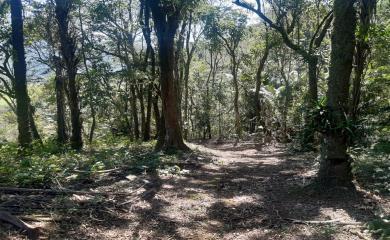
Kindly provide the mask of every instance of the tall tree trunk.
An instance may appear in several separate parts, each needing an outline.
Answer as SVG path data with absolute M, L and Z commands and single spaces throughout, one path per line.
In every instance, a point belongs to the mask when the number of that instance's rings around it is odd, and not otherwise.
M 318 99 L 318 91 L 317 82 L 318 80 L 317 73 L 318 57 L 316 56 L 311 56 L 310 59 L 307 60 L 308 66 L 309 85 L 308 94 L 308 104 L 311 106 L 315 105 L 317 103 Z
M 153 99 L 153 106 L 155 119 L 156 129 L 156 138 L 157 140 L 156 149 L 160 149 L 164 146 L 165 134 L 166 134 L 165 127 L 165 122 L 164 117 L 162 112 L 160 115 L 159 104 L 158 105 L 159 100 L 159 96 L 157 94 Z
M 69 93 L 68 97 L 71 116 L 71 124 L 72 128 L 70 141 L 71 143 L 71 147 L 76 150 L 80 150 L 83 145 L 81 130 L 82 131 L 81 115 L 79 103 L 79 96 L 77 84 L 76 80 L 77 70 L 77 66 L 79 61 L 76 55 L 76 42 L 69 29 L 69 24 L 70 12 L 72 5 L 72 0 L 56 0 L 56 17 L 59 29 L 59 35 L 61 46 L 61 52 L 65 62 L 68 80 L 68 89 Z
M 145 106 L 144 101 L 144 88 L 142 84 L 140 84 L 140 88 L 136 87 L 138 98 L 140 105 L 141 123 L 141 129 L 142 139 L 144 139 L 144 136 L 146 124 Z
M 70 140 L 72 149 L 79 150 L 82 148 L 83 144 L 81 130 L 82 132 L 81 116 L 79 102 L 78 90 L 76 84 L 76 77 L 77 71 L 74 66 L 73 70 L 68 71 L 68 75 L 70 99 L 70 110 L 71 116 L 72 134 Z
M 232 55 L 232 73 L 233 77 L 234 97 L 234 107 L 235 121 L 235 125 L 236 141 L 238 142 L 239 138 L 240 140 L 242 136 L 241 122 L 239 108 L 239 94 L 238 75 L 238 63 L 237 63 L 235 55 Z
M 55 80 L 56 100 L 57 114 L 56 118 L 57 124 L 57 139 L 58 143 L 63 144 L 67 143 L 68 139 L 67 128 L 66 129 L 65 106 L 65 91 L 63 71 L 59 58 L 55 57 L 53 61 L 55 66 Z
M 361 92 L 361 87 L 363 79 L 364 72 L 367 62 L 367 57 L 370 51 L 370 46 L 368 40 L 367 41 L 370 28 L 372 15 L 376 6 L 376 0 L 362 0 L 359 4 L 359 35 L 358 33 L 354 59 L 354 77 L 352 85 L 352 97 L 350 105 L 350 116 L 352 121 L 356 123 L 358 119 L 358 111 L 360 102 Z
M 185 144 L 182 137 L 178 107 L 177 85 L 175 83 L 174 71 L 176 62 L 175 61 L 175 54 L 174 41 L 176 32 L 179 26 L 179 20 L 180 10 L 171 11 L 169 7 L 168 8 L 164 7 L 160 0 L 152 0 L 150 4 L 155 25 L 158 40 L 159 52 L 160 75 L 161 93 L 163 114 L 165 119 L 165 124 L 166 134 L 164 144 L 162 148 L 167 149 L 171 148 L 183 150 L 187 150 L 189 149 Z
M 148 93 L 147 100 L 146 119 L 143 135 L 143 139 L 144 141 L 148 141 L 150 140 L 151 122 L 152 109 L 153 93 L 153 85 L 151 82 L 148 86 L 148 88 L 147 95 Z
M 188 105 L 189 107 L 188 101 L 189 95 L 188 97 L 189 91 L 188 92 L 189 84 L 189 76 L 190 68 L 189 64 L 186 64 L 185 68 L 184 79 L 184 125 L 183 123 L 184 129 L 184 139 L 188 139 L 189 117 L 189 112 Z
M 30 112 L 29 108 L 30 104 L 29 99 L 27 88 L 26 71 L 25 51 L 24 47 L 23 24 L 22 9 L 22 5 L 21 0 L 10 0 L 11 12 L 12 37 L 13 55 L 13 64 L 15 79 L 15 86 L 16 108 L 18 128 L 18 139 L 20 146 L 25 147 L 31 146 L 32 138 L 30 127 L 29 116 Z
M 267 40 L 265 49 L 262 57 L 260 60 L 258 68 L 256 74 L 256 78 L 255 97 L 255 106 L 256 126 L 257 127 L 261 125 L 261 104 L 260 93 L 262 82 L 262 74 L 271 48 L 276 45 L 273 43 L 269 43 L 269 41 Z
M 151 119 L 153 103 L 153 87 L 156 73 L 155 66 L 156 65 L 155 60 L 155 52 L 152 45 L 151 35 L 152 31 L 150 27 L 150 9 L 149 2 L 144 0 L 140 0 L 141 6 L 140 5 L 141 13 L 140 21 L 141 26 L 143 26 L 142 30 L 143 34 L 147 47 L 145 56 L 144 67 L 144 71 L 147 72 L 148 61 L 150 56 L 151 62 L 151 81 L 148 85 L 147 109 L 146 116 L 146 120 L 143 135 L 143 140 L 146 141 L 150 140 L 151 123 Z
M 140 138 L 139 124 L 138 117 L 137 100 L 136 102 L 137 98 L 135 87 L 136 86 L 132 85 L 130 86 L 131 96 L 132 94 L 130 102 L 132 115 L 134 124 L 134 136 L 136 140 L 139 140 Z
M 88 96 L 88 105 L 90 106 L 92 122 L 91 125 L 88 139 L 89 143 L 92 143 L 95 129 L 96 127 L 96 112 L 93 100 L 93 92 L 91 89 L 92 84 L 93 86 L 93 81 L 90 74 L 89 69 L 87 62 L 86 52 L 85 48 L 85 44 L 84 42 L 86 38 L 86 36 L 83 27 L 83 21 L 81 13 L 81 9 L 79 6 L 79 16 L 80 28 L 82 36 L 81 45 L 81 50 L 83 61 L 84 67 L 85 69 L 89 87 Z
M 313 148 L 315 128 L 314 127 L 314 121 L 313 117 L 309 112 L 314 109 L 316 104 L 318 100 L 318 91 L 317 82 L 318 80 L 317 73 L 318 57 L 312 55 L 306 59 L 308 66 L 308 77 L 309 85 L 308 92 L 306 98 L 306 107 L 304 121 L 304 126 L 302 143 L 302 147 L 306 149 L 311 149 Z
M 355 43 L 355 37 L 356 19 L 354 5 L 355 1 L 335 0 L 333 8 L 334 14 L 334 21 L 332 35 L 332 44 L 327 97 L 328 100 L 327 105 L 329 113 L 329 120 L 331 125 L 324 135 L 324 139 L 321 151 L 321 161 L 319 173 L 319 179 L 326 185 L 341 184 L 350 183 L 352 176 L 351 172 L 350 159 L 347 153 L 347 132 L 344 128 L 347 119 L 345 117 L 348 110 L 349 89 Z

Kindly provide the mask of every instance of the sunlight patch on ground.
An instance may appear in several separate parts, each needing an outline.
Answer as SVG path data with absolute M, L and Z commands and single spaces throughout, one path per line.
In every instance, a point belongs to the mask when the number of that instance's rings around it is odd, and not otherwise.
M 343 209 L 337 208 L 339 209 L 331 208 L 320 208 L 320 215 L 326 220 L 336 220 L 352 222 L 356 222 L 354 218 L 353 218 Z

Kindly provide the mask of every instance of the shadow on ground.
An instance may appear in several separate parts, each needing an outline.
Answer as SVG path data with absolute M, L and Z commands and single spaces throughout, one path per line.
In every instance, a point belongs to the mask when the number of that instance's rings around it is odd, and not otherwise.
M 315 161 L 313 155 L 305 155 L 289 154 L 285 146 L 268 147 L 259 152 L 252 143 L 235 147 L 230 144 L 208 146 L 191 145 L 200 150 L 190 155 L 183 155 L 181 161 L 177 163 L 178 172 L 148 171 L 135 175 L 131 170 L 127 169 L 101 176 L 99 180 L 83 186 L 100 190 L 128 192 L 128 196 L 93 197 L 87 198 L 81 196 L 46 198 L 40 200 L 41 209 L 27 208 L 38 201 L 39 196 L 17 209 L 35 214 L 52 213 L 58 218 L 48 226 L 48 238 L 53 239 L 270 239 L 356 239 L 356 234 L 361 234 L 361 229 L 355 226 L 321 225 L 298 224 L 291 219 L 306 221 L 311 220 L 339 220 L 343 222 L 358 222 L 364 224 L 374 217 L 375 203 L 362 193 L 355 189 L 339 188 L 323 191 L 316 191 L 305 186 L 312 180 L 315 173 Z

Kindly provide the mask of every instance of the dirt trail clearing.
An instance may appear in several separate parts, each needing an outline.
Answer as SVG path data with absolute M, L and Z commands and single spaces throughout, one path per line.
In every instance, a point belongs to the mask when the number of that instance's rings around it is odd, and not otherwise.
M 190 144 L 192 149 L 198 149 L 202 154 L 192 154 L 179 165 L 181 174 L 173 174 L 158 172 L 140 175 L 133 175 L 125 173 L 106 174 L 94 185 L 93 189 L 111 191 L 129 191 L 132 195 L 125 197 L 114 196 L 101 199 L 85 196 L 74 195 L 68 198 L 63 197 L 61 206 L 68 209 L 58 210 L 58 199 L 42 199 L 38 206 L 46 206 L 48 209 L 36 210 L 35 213 L 48 213 L 50 204 L 58 212 L 52 213 L 54 220 L 42 226 L 48 230 L 46 237 L 50 239 L 197 239 L 316 239 L 371 239 L 370 234 L 364 231 L 363 224 L 373 218 L 377 205 L 374 201 L 358 191 L 342 188 L 320 194 L 303 187 L 311 180 L 315 173 L 314 155 L 309 154 L 290 155 L 284 146 L 267 147 L 259 151 L 251 144 L 242 144 L 236 147 L 230 144 L 216 145 L 202 145 Z M 40 196 L 28 196 L 35 202 Z M 8 239 L 16 239 L 11 234 L 10 229 Z

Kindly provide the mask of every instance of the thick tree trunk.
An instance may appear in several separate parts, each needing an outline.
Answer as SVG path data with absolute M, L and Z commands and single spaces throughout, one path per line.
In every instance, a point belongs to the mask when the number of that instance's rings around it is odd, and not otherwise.
M 312 106 L 317 103 L 318 99 L 317 74 L 318 57 L 314 56 L 312 56 L 308 61 L 307 59 L 308 67 L 309 84 L 308 95 L 308 105 L 309 103 L 311 107 Z
M 306 99 L 306 108 L 304 122 L 304 127 L 302 143 L 302 147 L 308 149 L 312 149 L 314 141 L 314 134 L 316 130 L 314 126 L 314 122 L 313 116 L 309 112 L 314 109 L 316 104 L 318 100 L 318 93 L 317 80 L 318 82 L 317 73 L 318 57 L 314 56 L 309 57 L 311 58 L 306 59 L 308 66 L 308 75 L 309 87 Z
M 81 115 L 79 103 L 79 97 L 76 79 L 77 71 L 77 66 L 79 61 L 76 55 L 76 44 L 75 40 L 71 35 L 69 28 L 69 16 L 72 4 L 71 0 L 56 0 L 56 17 L 59 29 L 59 35 L 61 46 L 61 51 L 66 67 L 67 74 L 68 80 L 68 89 L 69 93 L 68 95 L 69 105 L 71 116 L 71 124 L 72 128 L 70 141 L 71 143 L 71 147 L 76 150 L 80 150 L 83 145 L 81 130 L 82 131 Z
M 72 130 L 72 134 L 70 140 L 72 149 L 79 150 L 83 147 L 82 137 L 81 130 L 82 132 L 81 116 L 79 102 L 78 90 L 76 85 L 76 67 L 69 71 L 69 68 L 68 71 L 69 89 L 70 97 L 69 101 L 70 105 L 71 120 Z
M 334 20 L 332 36 L 332 45 L 327 96 L 328 100 L 327 104 L 331 126 L 325 133 L 321 151 L 321 161 L 319 173 L 319 177 L 320 181 L 327 185 L 330 184 L 341 184 L 350 183 L 352 177 L 351 172 L 350 159 L 347 153 L 347 136 L 344 127 L 346 123 L 346 115 L 348 108 L 349 89 L 355 43 L 355 35 L 356 19 L 354 5 L 354 1 L 335 0 L 333 9 L 334 13 Z
M 173 53 L 174 48 L 173 39 L 164 39 L 160 44 L 160 52 L 161 84 L 162 103 L 165 120 L 166 135 L 165 139 L 164 148 L 170 148 L 187 149 L 187 148 L 183 141 L 181 133 L 180 122 L 179 124 L 180 119 L 179 114 L 177 110 L 178 106 L 177 87 L 175 84 L 173 73 L 174 58 Z
M 55 83 L 56 99 L 57 117 L 56 115 L 57 127 L 57 139 L 58 143 L 63 144 L 67 143 L 68 141 L 68 137 L 66 125 L 65 108 L 65 93 L 64 78 L 62 68 L 59 59 L 54 59 L 55 69 L 56 67 L 55 74 Z
M 23 28 L 22 5 L 21 0 L 10 0 L 11 12 L 12 37 L 13 55 L 13 64 L 15 79 L 15 86 L 16 108 L 18 128 L 18 139 L 20 146 L 27 147 L 31 145 L 32 139 L 30 128 L 29 116 L 30 112 L 29 108 L 30 104 L 27 90 L 26 69 L 25 53 L 24 44 Z
M 174 43 L 175 35 L 179 25 L 179 19 L 180 11 L 178 10 L 172 12 L 167 8 L 164 7 L 160 0 L 155 0 L 150 2 L 150 6 L 152 11 L 153 17 L 155 23 L 158 41 L 159 49 L 160 79 L 162 104 L 163 113 L 165 120 L 165 126 L 166 134 L 163 149 L 171 149 L 169 148 L 184 150 L 190 149 L 185 144 L 183 140 L 180 124 L 180 118 L 178 108 L 178 87 L 175 83 L 174 68 L 175 70 L 175 52 Z

